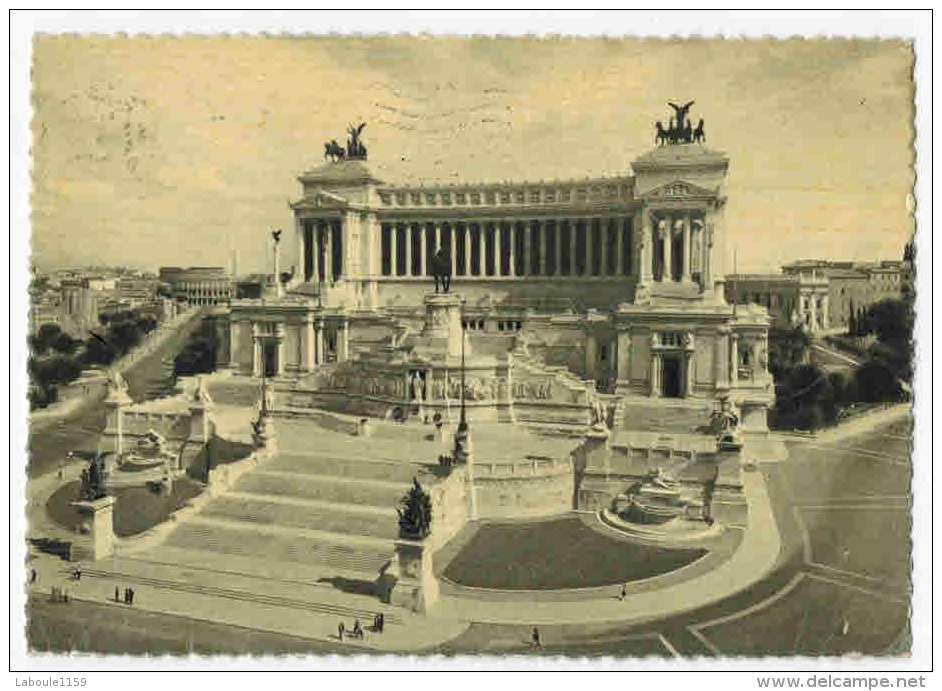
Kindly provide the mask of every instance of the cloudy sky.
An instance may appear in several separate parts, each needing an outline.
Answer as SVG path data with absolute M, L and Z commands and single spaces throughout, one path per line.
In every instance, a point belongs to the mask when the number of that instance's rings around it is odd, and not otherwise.
M 728 224 L 742 270 L 773 270 L 786 261 L 812 257 L 859 259 L 898 258 L 911 229 L 906 200 L 913 186 L 911 46 L 897 41 L 686 41 L 575 39 L 241 37 L 181 38 L 46 36 L 33 41 L 33 150 L 32 243 L 35 261 L 43 268 L 92 264 L 161 265 L 228 265 L 231 249 L 238 249 L 243 272 L 265 267 L 264 233 L 268 227 L 292 227 L 288 202 L 299 197 L 298 172 L 321 164 L 325 139 L 344 140 L 347 123 L 363 120 L 372 171 L 388 182 L 573 178 L 626 174 L 633 159 L 653 146 L 653 122 L 671 117 L 666 102 L 696 100 L 690 116 L 705 119 L 709 147 L 726 151 L 731 157 Z

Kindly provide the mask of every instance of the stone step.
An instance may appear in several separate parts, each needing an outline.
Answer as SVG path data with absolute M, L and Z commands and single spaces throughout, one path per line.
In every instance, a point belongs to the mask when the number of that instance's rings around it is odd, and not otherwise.
M 303 473 L 322 476 L 330 476 L 403 483 L 411 483 L 414 477 L 421 477 L 425 474 L 423 466 L 417 463 L 380 461 L 363 458 L 320 455 L 315 450 L 309 455 L 280 453 L 264 466 L 266 470 Z M 428 463 L 430 468 L 437 459 L 430 459 Z
M 275 562 L 294 562 L 319 565 L 341 571 L 378 575 L 393 557 L 393 542 L 383 545 L 382 541 L 366 541 L 350 535 L 316 535 L 311 531 L 292 529 L 269 530 L 243 522 L 200 518 L 178 527 L 164 544 L 169 547 L 212 552 Z
M 236 483 L 233 489 L 238 492 L 271 495 L 309 500 L 390 508 L 395 508 L 409 488 L 408 484 L 304 474 L 291 472 L 269 472 L 266 465 L 264 469 L 259 469 L 244 476 Z
M 278 501 L 277 497 L 260 496 L 256 499 L 249 499 L 250 495 L 242 493 L 237 496 L 224 496 L 213 499 L 201 512 L 201 517 L 214 517 L 260 525 L 275 525 L 284 527 L 392 539 L 396 538 L 398 533 L 396 512 L 392 509 L 383 513 L 373 512 L 355 512 L 346 507 L 322 503 L 318 504 L 294 501 L 289 503 Z
M 618 428 L 622 430 L 634 430 L 660 432 L 667 434 L 703 434 L 710 423 L 710 415 L 716 407 L 710 402 L 671 405 L 666 407 L 660 407 L 627 401 L 619 409 Z

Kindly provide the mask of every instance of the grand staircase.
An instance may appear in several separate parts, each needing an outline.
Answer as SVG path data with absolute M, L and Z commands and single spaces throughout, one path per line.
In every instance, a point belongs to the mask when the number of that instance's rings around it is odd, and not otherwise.
M 422 468 L 408 461 L 386 461 L 336 454 L 326 442 L 323 451 L 284 451 L 245 475 L 228 491 L 212 499 L 195 518 L 177 528 L 157 551 L 156 558 L 206 567 L 230 562 L 259 574 L 323 581 L 338 578 L 372 583 L 393 557 L 397 525 L 396 506 Z

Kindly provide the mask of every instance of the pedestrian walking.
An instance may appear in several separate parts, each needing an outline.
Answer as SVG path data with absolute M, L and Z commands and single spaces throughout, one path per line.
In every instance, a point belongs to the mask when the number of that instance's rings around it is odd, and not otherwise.
M 37 578 L 37 572 L 34 568 L 31 571 L 29 582 L 31 585 L 36 583 Z
M 120 602 L 119 591 L 120 590 L 118 586 L 115 586 L 114 596 L 114 600 L 116 603 Z
M 362 628 L 358 619 L 356 619 L 354 624 L 353 631 L 353 636 L 356 638 L 363 638 L 364 634 Z
M 626 597 L 627 592 L 627 584 L 623 584 L 620 595 L 620 600 L 624 601 Z
M 133 589 L 134 588 L 129 588 L 129 604 L 133 606 L 134 597 L 135 593 Z
M 341 642 L 344 640 L 345 626 L 343 622 L 341 621 L 338 626 L 338 637 Z
M 124 592 L 124 603 L 126 604 L 130 604 L 130 589 L 129 587 L 125 587 Z
M 540 648 L 541 646 L 540 636 L 538 628 L 535 625 L 532 629 L 532 647 L 536 648 Z

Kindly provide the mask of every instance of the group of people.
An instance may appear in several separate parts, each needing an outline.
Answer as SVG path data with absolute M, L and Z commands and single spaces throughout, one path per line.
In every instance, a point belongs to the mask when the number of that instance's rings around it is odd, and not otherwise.
M 133 605 L 134 597 L 135 593 L 132 587 L 125 587 L 123 595 L 123 600 L 124 604 Z M 117 586 L 115 586 L 114 597 L 114 602 L 120 602 L 120 588 Z
M 350 638 L 362 639 L 365 635 L 364 631 L 358 619 L 355 619 L 353 627 L 349 634 Z M 383 632 L 385 620 L 383 613 L 379 613 L 374 616 L 373 623 L 373 631 L 380 633 Z M 348 635 L 345 623 L 341 621 L 338 626 L 338 637 L 341 642 Z

